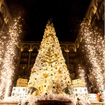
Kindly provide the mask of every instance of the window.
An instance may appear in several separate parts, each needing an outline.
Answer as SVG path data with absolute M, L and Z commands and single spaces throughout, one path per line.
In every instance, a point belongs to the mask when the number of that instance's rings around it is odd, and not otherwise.
M 26 53 L 22 52 L 21 56 L 24 57 L 28 57 L 28 53 Z
M 28 58 L 21 58 L 21 63 L 28 63 Z
M 36 46 L 33 50 L 33 52 L 39 53 L 38 52 Z
M 31 53 L 32 58 L 33 57 L 36 57 L 37 55 L 37 53 Z
M 65 52 L 64 48 L 61 48 L 62 52 Z
M 74 52 L 73 48 L 70 48 L 69 52 L 70 50 L 70 52 Z
M 29 48 L 27 47 L 25 47 L 23 51 L 24 52 L 28 52 Z
M 75 53 L 69 53 L 69 57 L 75 57 Z
M 70 62 L 72 62 L 72 59 L 69 59 Z
M 31 58 L 31 64 L 35 63 L 35 59 L 33 58 Z
M 23 63 L 24 62 L 27 62 L 27 58 L 22 58 Z

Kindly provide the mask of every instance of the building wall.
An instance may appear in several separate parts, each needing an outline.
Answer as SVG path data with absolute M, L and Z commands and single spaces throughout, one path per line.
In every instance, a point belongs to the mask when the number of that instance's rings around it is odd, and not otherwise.
M 11 15 L 8 7 L 5 1 L 6 0 L 0 0 L 0 30 L 8 30 L 8 26 L 9 26 L 12 20 L 12 16 Z
M 40 42 L 36 41 L 34 42 L 22 42 L 21 44 L 20 59 L 19 71 L 18 73 L 19 77 L 18 78 L 20 77 L 25 78 L 29 78 L 31 69 L 32 68 L 34 63 L 35 63 L 35 59 L 38 53 L 39 45 L 40 47 Z M 75 72 L 76 62 L 76 48 L 74 43 L 60 42 L 61 50 L 62 48 L 63 55 L 66 61 L 67 66 L 70 72 L 71 73 Z
M 105 5 L 104 0 L 91 0 L 90 4 L 88 8 L 84 18 L 85 18 L 85 20 L 87 23 L 92 25 L 93 29 L 94 29 L 99 32 L 103 33 L 103 34 L 102 34 L 104 38 L 104 17 L 105 16 L 104 11 L 104 7 Z

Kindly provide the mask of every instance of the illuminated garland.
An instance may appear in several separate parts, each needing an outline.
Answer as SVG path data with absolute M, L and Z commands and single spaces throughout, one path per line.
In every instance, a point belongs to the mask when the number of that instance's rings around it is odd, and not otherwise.
M 99 91 L 103 91 L 104 89 L 104 85 L 103 80 L 104 82 L 104 75 L 103 77 L 105 66 L 105 50 L 104 41 L 100 33 L 97 32 L 92 29 L 90 25 L 89 27 L 86 23 L 82 23 L 81 26 L 81 34 L 83 39 L 82 43 L 85 45 L 83 46 L 82 47 L 86 53 L 86 57 L 90 60 L 88 62 L 92 65 L 91 69 L 92 73 L 95 77 L 96 78 L 97 86 L 99 89 Z
M 4 58 L 1 72 L 1 80 L 2 82 L 0 84 L 0 97 L 1 99 L 5 98 L 9 96 L 12 85 L 13 78 L 16 68 L 15 60 L 17 55 L 16 54 L 16 50 L 19 40 L 19 33 L 21 32 L 20 27 L 18 24 L 20 18 L 19 16 L 18 20 L 14 20 L 15 24 L 14 22 L 14 25 L 9 27 L 9 31 L 7 37 L 8 35 L 8 39 L 6 41 L 6 45 L 5 43 L 6 48 L 4 50 L 3 48 L 3 52 L 5 50 Z

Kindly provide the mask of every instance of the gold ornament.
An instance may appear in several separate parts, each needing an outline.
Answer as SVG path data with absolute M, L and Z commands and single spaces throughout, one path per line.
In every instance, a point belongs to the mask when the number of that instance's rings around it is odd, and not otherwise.
M 38 91 L 34 91 L 32 95 L 35 96 L 39 95 L 39 92 Z
M 65 65 L 63 66 L 67 68 L 67 65 Z
M 35 73 L 33 72 L 35 71 L 31 71 L 31 74 Z
M 58 90 L 61 86 L 61 85 L 57 83 L 55 86 Z
M 43 59 L 42 61 L 43 63 L 47 62 L 47 61 Z
M 55 57 L 57 57 L 57 54 L 55 52 Z
M 59 74 L 62 74 L 62 70 L 60 68 L 58 71 Z
M 49 74 L 50 73 L 43 73 L 44 78 L 47 78 Z
M 41 87 L 38 87 L 39 91 L 41 91 Z

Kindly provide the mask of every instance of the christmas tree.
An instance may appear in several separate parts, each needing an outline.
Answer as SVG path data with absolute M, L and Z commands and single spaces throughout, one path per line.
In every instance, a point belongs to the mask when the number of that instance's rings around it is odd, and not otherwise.
M 53 28 L 53 23 L 49 20 L 46 26 L 46 28 L 44 32 L 44 34 L 39 50 L 38 54 L 36 58 L 35 63 L 31 71 L 31 74 L 30 79 L 28 83 L 27 90 L 32 89 L 35 91 L 36 89 L 39 93 L 38 94 L 46 93 L 50 93 L 51 92 L 55 94 L 57 94 L 62 93 L 62 92 L 65 88 L 70 87 L 71 83 L 70 75 L 68 69 L 67 71 L 67 67 L 65 63 L 65 60 L 62 53 L 58 39 L 56 36 L 56 33 L 54 27 Z M 33 93 L 31 90 L 31 94 Z

